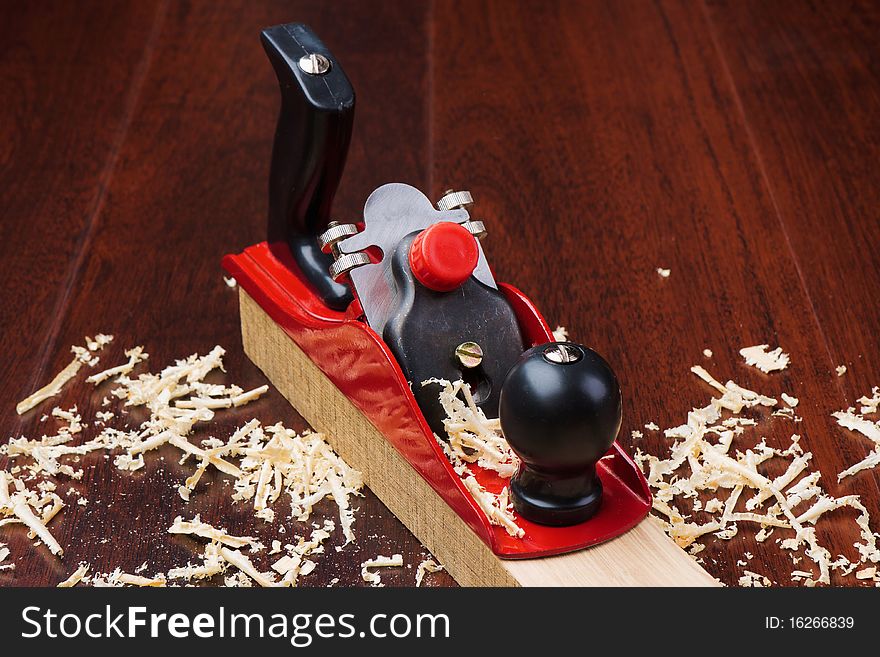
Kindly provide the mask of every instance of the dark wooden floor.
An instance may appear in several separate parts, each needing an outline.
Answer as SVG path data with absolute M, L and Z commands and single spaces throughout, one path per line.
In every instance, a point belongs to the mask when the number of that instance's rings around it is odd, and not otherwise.
M 622 441 L 648 421 L 672 427 L 708 392 L 687 370 L 694 363 L 767 393 L 791 392 L 801 399 L 799 426 L 831 493 L 859 492 L 880 531 L 879 477 L 869 471 L 835 486 L 836 474 L 868 453 L 866 444 L 837 428 L 830 417 L 880 382 L 880 4 L 868 2 L 663 1 L 555 2 L 118 2 L 96 1 L 5 2 L 0 9 L 0 325 L 0 436 L 40 436 L 39 410 L 17 417 L 13 406 L 67 363 L 69 346 L 101 330 L 117 335 L 106 362 L 117 362 L 126 347 L 144 343 L 154 367 L 218 344 L 226 346 L 229 380 L 255 386 L 265 380 L 241 353 L 235 292 L 223 285 L 219 257 L 263 238 L 268 167 L 277 103 L 276 83 L 258 42 L 259 28 L 281 22 L 308 21 L 342 61 L 359 95 L 355 135 L 335 214 L 353 220 L 370 190 L 387 181 L 407 181 L 435 196 L 449 186 L 472 189 L 490 233 L 484 244 L 498 277 L 525 289 L 549 318 L 608 357 L 627 394 Z M 101 568 L 162 570 L 190 559 L 192 544 L 164 534 L 172 517 L 197 511 L 232 530 L 271 537 L 245 509 L 232 506 L 218 484 L 186 506 L 171 490 L 186 472 L 152 467 L 128 477 L 96 455 L 82 483 L 93 503 L 67 508 L 51 526 L 67 552 L 62 563 L 12 528 L 1 529 L 18 567 L 0 575 L 0 584 L 53 585 L 85 560 Z M 330 549 L 304 584 L 360 584 L 359 564 L 378 553 L 401 552 L 414 565 L 427 553 L 368 491 L 357 516 L 358 544 L 339 553 Z M 730 585 L 737 581 L 742 551 L 757 554 L 749 568 L 785 583 L 791 559 L 742 531 L 735 541 L 706 549 L 706 569 Z M 306 426 L 275 391 L 255 405 L 218 417 L 221 436 L 245 416 Z M 738 348 L 766 342 L 780 345 L 793 356 L 788 370 L 768 376 L 742 364 Z M 80 383 L 67 387 L 60 402 L 78 405 L 88 420 L 103 396 Z M 853 537 L 843 516 L 825 536 L 834 553 L 849 551 Z M 778 421 L 765 427 L 769 442 L 788 438 L 793 426 Z M 385 575 L 388 585 L 412 584 L 413 569 Z M 668 280 L 656 275 L 657 266 L 673 270 Z M 648 434 L 642 448 L 662 449 Z M 430 584 L 454 584 L 441 573 Z

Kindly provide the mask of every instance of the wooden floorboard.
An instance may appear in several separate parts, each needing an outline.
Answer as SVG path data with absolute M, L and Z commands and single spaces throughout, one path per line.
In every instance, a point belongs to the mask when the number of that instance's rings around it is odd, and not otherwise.
M 523 288 L 553 322 L 605 355 L 619 373 L 626 400 L 622 442 L 660 454 L 669 442 L 643 428 L 651 420 L 665 428 L 683 423 L 688 409 L 706 403 L 711 392 L 687 370 L 693 364 L 767 394 L 794 393 L 803 423 L 774 418 L 758 427 L 771 445 L 785 445 L 793 432 L 802 435 L 831 494 L 858 492 L 880 523 L 878 476 L 867 472 L 836 487 L 836 473 L 865 456 L 868 446 L 836 426 L 830 415 L 880 383 L 876 355 L 880 346 L 880 239 L 878 5 L 870 2 L 649 1 L 533 2 L 401 2 L 157 2 L 6 3 L 0 9 L 0 324 L 4 350 L 0 368 L 0 438 L 43 432 L 39 409 L 18 419 L 13 405 L 69 361 L 68 347 L 101 330 L 118 336 L 104 361 L 115 364 L 133 344 L 144 344 L 154 368 L 220 343 L 227 349 L 227 379 L 248 387 L 265 381 L 242 353 L 235 293 L 223 284 L 219 257 L 263 239 L 269 157 L 278 102 L 276 83 L 258 41 L 260 27 L 293 20 L 310 23 L 342 62 L 359 95 L 355 133 L 334 216 L 355 220 L 369 191 L 387 181 L 409 182 L 437 197 L 447 187 L 470 188 L 490 234 L 482 243 L 498 278 Z M 218 475 L 186 506 L 172 490 L 190 471 L 174 464 L 171 450 L 131 477 L 95 456 L 81 484 L 93 503 L 67 508 L 52 525 L 68 552 L 62 564 L 15 529 L 2 529 L 18 567 L 0 574 L 0 584 L 55 584 L 84 559 L 99 569 L 167 568 L 192 558 L 194 544 L 165 536 L 169 518 L 198 512 L 234 531 L 270 538 L 245 508 L 232 506 Z M 409 532 L 368 491 L 357 516 L 358 545 L 337 554 L 331 547 L 304 585 L 359 584 L 361 561 L 399 551 L 414 565 L 426 554 Z M 710 574 L 736 585 L 745 551 L 756 555 L 747 567 L 785 585 L 794 566 L 772 541 L 759 545 L 746 527 L 732 542 L 710 543 L 702 556 Z M 253 406 L 221 416 L 213 431 L 223 436 L 249 416 L 306 427 L 277 391 Z M 744 365 L 737 350 L 762 342 L 781 346 L 793 356 L 789 369 L 768 376 Z M 57 401 L 78 407 L 89 422 L 107 391 L 76 382 Z M 852 550 L 852 517 L 843 512 L 821 536 L 834 554 Z M 412 569 L 382 576 L 389 585 L 412 584 Z M 450 585 L 452 578 L 438 573 L 429 583 Z M 657 276 L 657 267 L 671 268 L 668 280 Z

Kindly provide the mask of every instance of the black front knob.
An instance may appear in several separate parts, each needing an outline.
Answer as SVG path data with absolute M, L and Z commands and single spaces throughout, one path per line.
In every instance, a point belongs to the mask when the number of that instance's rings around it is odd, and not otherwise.
M 522 462 L 520 469 L 512 479 L 510 488 L 514 507 L 521 516 L 536 523 L 555 526 L 572 525 L 586 520 L 596 513 L 601 503 L 602 487 L 596 472 L 596 463 L 609 449 L 617 436 L 621 422 L 621 392 L 615 375 L 606 361 L 591 349 L 572 343 L 548 343 L 526 351 L 508 373 L 500 392 L 499 415 L 503 434 Z

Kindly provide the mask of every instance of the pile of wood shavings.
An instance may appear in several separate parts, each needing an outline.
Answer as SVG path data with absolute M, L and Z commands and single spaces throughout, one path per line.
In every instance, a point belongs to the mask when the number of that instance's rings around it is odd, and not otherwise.
M 275 520 L 272 504 L 284 494 L 290 498 L 293 518 L 306 522 L 315 504 L 327 496 L 333 499 L 339 510 L 340 525 L 347 542 L 354 541 L 351 495 L 359 495 L 363 478 L 332 451 L 319 433 L 301 435 L 278 424 L 264 428 L 256 419 L 244 424 L 226 441 L 210 437 L 198 446 L 187 440 L 196 425 L 213 419 L 216 410 L 248 404 L 268 390 L 266 385 L 247 392 L 238 387 L 206 383 L 203 378 L 216 369 L 222 369 L 223 349 L 218 346 L 203 356 L 194 355 L 158 372 L 129 376 L 136 366 L 149 358 L 141 346 L 126 351 L 127 362 L 86 378 L 96 386 L 111 379 L 116 384 L 102 404 L 111 406 L 113 397 L 123 401 L 126 407 L 140 406 L 148 410 L 151 416 L 136 429 L 108 427 L 116 413 L 101 411 L 98 435 L 74 445 L 85 426 L 75 407 L 68 410 L 55 408 L 50 414 L 64 423 L 54 435 L 44 435 L 39 441 L 16 437 L 0 448 L 16 464 L 8 471 L 0 471 L 0 524 L 23 523 L 58 557 L 64 553 L 47 526 L 65 504 L 55 492 L 57 477 L 80 479 L 84 471 L 62 461 L 100 450 L 116 452 L 115 465 L 126 472 L 144 467 L 144 454 L 168 443 L 181 451 L 181 464 L 193 456 L 199 462 L 194 473 L 178 490 L 186 501 L 209 466 L 234 478 L 233 501 L 252 502 L 256 516 L 269 523 Z M 323 551 L 322 543 L 336 527 L 328 520 L 309 537 L 287 547 L 287 554 L 272 566 L 282 579 L 256 570 L 245 555 L 218 534 L 209 533 L 202 566 L 176 569 L 152 578 L 118 572 L 88 576 L 88 566 L 84 564 L 68 578 L 67 587 L 81 581 L 95 585 L 158 585 L 168 579 L 192 580 L 224 572 L 230 563 L 240 571 L 231 579 L 242 584 L 249 578 L 263 585 L 294 585 L 298 577 L 314 570 L 314 563 L 304 557 Z M 75 376 L 83 363 L 93 367 L 99 360 L 91 354 L 113 339 L 102 335 L 94 340 L 87 339 L 87 348 L 74 347 L 75 361 L 49 384 L 18 405 L 18 409 L 31 408 L 60 392 L 64 384 Z M 173 533 L 191 533 L 205 537 L 206 525 L 197 519 L 187 525 L 178 519 L 169 531 Z M 255 551 L 263 546 L 247 543 Z M 9 550 L 0 553 L 4 561 Z
M 441 379 L 431 379 L 423 382 L 422 386 L 435 384 L 440 386 L 439 400 L 447 416 L 443 421 L 448 440 L 435 437 L 463 483 L 487 517 L 491 524 L 501 526 L 513 537 L 521 538 L 525 532 L 515 521 L 507 485 L 497 495 L 490 492 L 480 485 L 467 463 L 474 463 L 482 468 L 496 472 L 500 477 L 508 479 L 514 475 L 519 465 L 519 460 L 501 433 L 499 419 L 486 419 L 485 414 L 475 403 L 469 386 L 461 380 L 453 382 Z
M 861 565 L 880 562 L 880 551 L 877 546 L 878 535 L 871 532 L 869 515 L 857 494 L 835 498 L 828 495 L 819 484 L 820 473 L 808 469 L 813 454 L 802 450 L 798 434 L 791 435 L 791 446 L 784 450 L 769 447 L 764 439 L 744 451 L 734 450 L 734 440 L 744 440 L 747 427 L 755 425 L 755 420 L 740 415 L 743 410 L 758 407 L 777 408 L 777 400 L 746 389 L 730 381 L 722 385 L 702 367 L 696 366 L 690 370 L 720 393 L 721 397 L 713 397 L 708 405 L 691 411 L 686 424 L 665 430 L 666 437 L 674 439 L 668 459 L 662 459 L 636 451 L 635 459 L 643 469 L 647 465 L 647 479 L 654 493 L 654 510 L 665 518 L 667 531 L 677 544 L 695 555 L 705 547 L 696 540 L 710 534 L 722 540 L 731 540 L 738 533 L 738 523 L 755 523 L 761 528 L 755 539 L 762 543 L 775 531 L 794 534 L 777 541 L 783 549 L 791 551 L 793 563 L 801 562 L 800 551 L 819 571 L 794 570 L 791 578 L 808 586 L 830 583 L 830 572 L 837 571 L 842 576 L 849 575 Z M 856 523 L 862 540 L 854 544 L 859 556 L 855 561 L 841 555 L 834 558 L 817 540 L 816 525 L 824 514 L 848 506 L 858 512 Z M 788 464 L 784 473 L 772 480 L 759 473 L 758 467 L 772 459 L 782 459 Z M 767 586 L 770 580 L 745 570 L 739 584 L 745 586 Z M 688 522 L 689 517 L 680 511 L 689 500 L 694 511 L 710 516 L 707 522 Z M 743 493 L 750 494 L 741 511 L 736 509 Z M 710 493 L 717 496 L 704 503 L 699 493 Z M 789 396 L 786 401 L 792 409 L 798 401 Z M 723 501 L 717 494 L 723 490 L 729 491 Z

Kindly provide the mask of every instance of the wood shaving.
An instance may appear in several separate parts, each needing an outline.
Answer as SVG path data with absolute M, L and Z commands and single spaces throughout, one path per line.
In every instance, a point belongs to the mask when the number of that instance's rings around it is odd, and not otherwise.
M 744 358 L 747 364 L 755 367 L 763 372 L 768 373 L 786 368 L 790 361 L 790 357 L 779 347 L 771 351 L 767 351 L 769 346 L 765 344 L 741 349 L 740 353 Z
M 842 377 L 847 371 L 847 367 L 843 365 L 840 365 L 835 368 L 836 373 L 838 377 Z
M 113 339 L 113 336 L 100 334 L 94 339 L 86 338 L 87 347 L 72 347 L 71 351 L 75 354 L 75 358 L 64 368 L 45 386 L 39 389 L 17 404 L 16 412 L 20 415 L 35 407 L 43 401 L 59 394 L 66 383 L 75 377 L 84 363 L 94 367 L 98 359 L 91 357 L 94 352 L 100 350 Z
M 713 351 L 707 348 L 702 351 L 703 355 L 707 358 L 713 358 Z
M 659 276 L 663 278 L 668 278 L 671 274 L 671 269 L 657 268 L 656 271 Z
M 872 397 L 864 396 L 856 400 L 862 405 L 859 412 L 864 415 L 876 413 L 880 404 L 880 387 L 874 387 L 871 393 Z
M 142 346 L 137 346 L 124 352 L 129 359 L 127 363 L 108 369 L 87 378 L 86 381 L 94 384 L 98 384 L 110 378 L 123 375 L 129 374 L 137 364 L 147 359 L 149 355 L 144 352 Z
M 557 342 L 566 342 L 569 338 L 569 334 L 567 329 L 563 326 L 557 326 L 552 332 L 553 339 Z
M 123 572 L 118 568 L 112 572 L 105 574 L 96 574 L 90 578 L 86 576 L 82 578 L 83 583 L 87 583 L 94 587 L 123 587 L 127 586 L 152 588 L 157 587 L 165 587 L 168 581 L 162 575 L 151 578 Z
M 418 565 L 416 573 L 415 586 L 420 588 L 426 574 L 440 572 L 445 568 L 432 559 L 425 559 Z
M 263 587 L 273 587 L 279 585 L 271 573 L 262 573 L 258 571 L 250 559 L 238 550 L 234 550 L 224 546 L 220 546 L 220 554 L 226 562 L 237 568 Z
M 22 480 L 15 477 L 4 471 L 0 471 L 0 516 L 11 518 L 26 525 L 34 536 L 38 537 L 49 549 L 52 554 L 59 556 L 63 555 L 63 550 L 51 533 L 46 525 L 57 513 L 64 504 L 56 494 L 52 493 L 47 495 L 28 489 Z
M 361 565 L 361 575 L 363 580 L 374 587 L 383 587 L 380 575 L 374 572 L 370 572 L 370 568 L 399 567 L 403 567 L 403 558 L 401 554 L 395 554 L 389 558 L 380 555 L 373 559 L 365 561 Z
M 755 573 L 750 570 L 743 570 L 743 576 L 739 578 L 739 585 L 746 587 L 764 588 L 769 586 L 773 586 L 773 583 L 768 579 L 762 575 Z
M 786 404 L 791 408 L 793 408 L 797 406 L 799 402 L 798 398 L 789 395 L 783 392 L 781 393 L 781 397 Z
M 513 506 L 509 499 L 509 489 L 505 486 L 500 494 L 496 495 L 489 492 L 479 484 L 474 476 L 466 476 L 462 481 L 474 499 L 486 515 L 490 523 L 501 526 L 512 536 L 516 538 L 522 538 L 526 532 L 516 522 L 513 512 Z
M 237 282 L 235 278 L 227 277 L 224 276 L 223 279 L 225 284 L 230 288 L 236 288 L 237 286 Z
M 876 579 L 877 573 L 877 568 L 872 566 L 863 569 L 855 573 L 856 579 L 861 580 Z
M 186 522 L 180 515 L 175 519 L 171 527 L 167 531 L 172 534 L 194 535 L 221 543 L 232 548 L 241 548 L 247 546 L 254 548 L 257 544 L 256 538 L 248 537 L 238 537 L 229 535 L 225 530 L 216 528 L 209 524 L 201 521 L 200 516 L 197 514 L 192 521 Z

